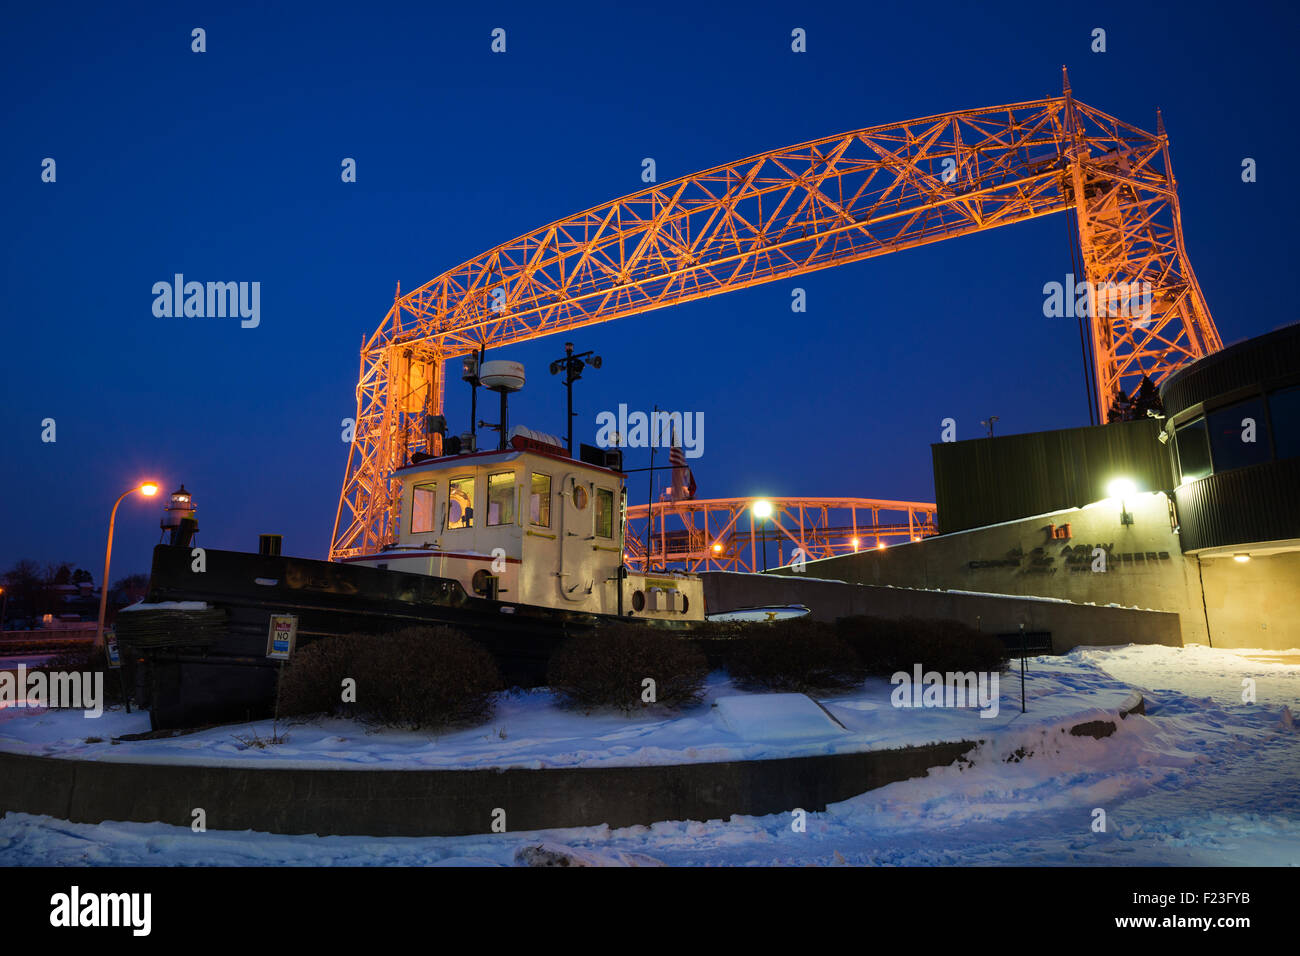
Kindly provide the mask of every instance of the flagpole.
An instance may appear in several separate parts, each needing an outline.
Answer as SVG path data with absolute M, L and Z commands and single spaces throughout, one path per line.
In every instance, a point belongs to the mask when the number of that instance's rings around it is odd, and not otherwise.
M 645 568 L 648 573 L 651 568 L 651 549 L 653 525 L 653 510 L 654 498 L 653 479 L 655 452 L 655 445 L 654 436 L 651 434 L 650 449 L 650 466 L 648 476 L 648 522 L 646 531 L 645 550 L 646 559 Z M 657 419 L 658 404 L 653 408 L 656 415 L 651 418 L 652 428 Z

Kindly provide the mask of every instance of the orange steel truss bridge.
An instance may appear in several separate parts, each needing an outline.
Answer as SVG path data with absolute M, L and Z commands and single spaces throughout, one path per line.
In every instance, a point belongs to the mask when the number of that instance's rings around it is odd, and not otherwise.
M 759 572 L 762 550 L 770 541 L 778 542 L 775 566 L 800 558 L 809 561 L 859 550 L 886 547 L 886 537 L 915 541 L 936 533 L 935 504 L 860 498 L 755 498 L 668 501 L 628 507 L 625 561 L 634 570 L 671 566 L 691 571 L 724 570 Z M 770 502 L 772 510 L 769 518 L 755 521 L 751 506 L 758 501 Z M 648 563 L 646 552 L 646 522 L 650 522 Z
M 1221 348 L 1221 341 L 1187 257 L 1167 137 L 1158 116 L 1155 135 L 1074 100 L 1067 80 L 1060 97 L 944 114 L 850 132 L 768 152 L 651 187 L 548 225 L 485 252 L 396 299 L 361 351 L 355 427 L 332 538 L 331 559 L 376 552 L 390 540 L 396 525 L 394 471 L 416 451 L 441 453 L 441 437 L 426 433 L 425 415 L 442 413 L 446 361 L 486 346 L 503 346 L 1073 209 L 1085 278 L 1100 290 L 1149 282 L 1151 311 L 1135 316 L 1127 308 L 1104 310 L 1089 321 L 1096 404 L 1103 417 L 1121 388 L 1130 392 L 1145 374 L 1158 383 L 1182 365 Z

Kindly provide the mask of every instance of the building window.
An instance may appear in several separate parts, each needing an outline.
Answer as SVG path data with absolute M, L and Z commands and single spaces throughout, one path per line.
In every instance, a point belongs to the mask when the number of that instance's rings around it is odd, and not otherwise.
M 434 512 L 436 492 L 436 483 L 418 484 L 413 489 L 413 497 L 411 519 L 411 533 L 428 533 L 434 531 Z
M 1176 429 L 1176 440 L 1181 484 L 1207 477 L 1211 471 L 1209 447 L 1205 418 L 1199 418 Z
M 515 493 L 513 472 L 488 475 L 488 526 L 512 524 L 514 520 L 514 501 Z
M 1261 395 L 1210 412 L 1206 415 L 1214 470 L 1215 474 L 1268 461 L 1272 456 L 1264 400 Z
M 613 536 L 613 524 L 614 504 L 613 491 L 602 488 L 596 488 L 596 534 L 601 537 L 609 538 Z
M 473 523 L 474 513 L 473 503 L 474 499 L 474 480 L 472 476 L 452 480 L 449 485 L 448 521 L 447 525 L 449 529 L 471 527 Z
M 1300 457 L 1300 386 L 1273 391 L 1269 397 L 1269 407 L 1276 458 L 1281 459 Z
M 547 528 L 551 526 L 550 516 L 551 510 L 551 476 L 539 473 L 532 473 L 531 480 L 530 505 L 530 520 L 533 525 Z

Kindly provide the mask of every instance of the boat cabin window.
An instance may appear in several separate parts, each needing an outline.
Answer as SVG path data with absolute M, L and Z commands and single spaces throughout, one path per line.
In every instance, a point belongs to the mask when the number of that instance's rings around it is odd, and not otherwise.
M 415 485 L 412 494 L 412 504 L 410 533 L 428 533 L 434 531 L 434 511 L 436 492 L 436 482 Z
M 612 490 L 601 488 L 596 488 L 596 534 L 601 537 L 613 538 L 613 529 L 614 499 Z
M 447 521 L 447 527 L 451 529 L 472 527 L 474 515 L 474 476 L 452 479 L 449 484 L 449 499 Z
M 530 507 L 530 520 L 533 525 L 547 528 L 551 526 L 550 518 L 551 506 L 551 476 L 539 473 L 532 473 L 531 480 Z
M 487 525 L 492 526 L 510 524 L 514 522 L 514 507 L 515 492 L 513 471 L 488 475 L 488 512 Z
M 577 510 L 585 510 L 588 504 L 589 497 L 586 488 L 575 482 L 572 491 L 572 497 L 573 503 Z

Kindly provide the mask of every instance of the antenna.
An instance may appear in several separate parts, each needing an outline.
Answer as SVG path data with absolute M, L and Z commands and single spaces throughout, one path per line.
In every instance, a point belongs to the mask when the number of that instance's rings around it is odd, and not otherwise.
M 500 396 L 500 421 L 498 425 L 489 426 L 499 431 L 498 450 L 505 450 L 508 442 L 508 394 L 521 390 L 525 382 L 524 366 L 517 362 L 502 360 L 495 360 L 482 363 L 479 369 L 478 377 L 481 384 L 491 391 L 497 392 Z
M 597 369 L 601 368 L 602 358 L 590 351 L 575 355 L 573 342 L 565 342 L 565 356 L 552 362 L 549 367 L 552 375 L 565 371 L 564 383 L 567 394 L 567 445 L 569 458 L 573 458 L 573 419 L 575 414 L 573 410 L 573 383 L 579 379 L 583 370 L 588 366 Z

